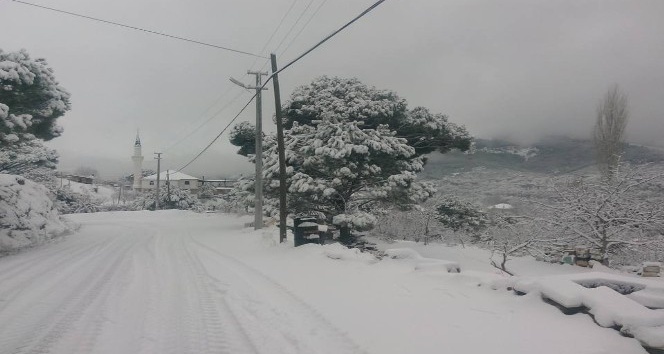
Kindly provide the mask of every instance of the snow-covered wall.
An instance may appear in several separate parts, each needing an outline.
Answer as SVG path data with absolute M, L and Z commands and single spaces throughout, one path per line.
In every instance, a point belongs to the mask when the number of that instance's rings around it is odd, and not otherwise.
M 19 176 L 4 174 L 0 174 L 0 254 L 44 241 L 64 233 L 69 230 L 65 223 L 61 220 L 52 200 L 48 196 L 46 187 Z

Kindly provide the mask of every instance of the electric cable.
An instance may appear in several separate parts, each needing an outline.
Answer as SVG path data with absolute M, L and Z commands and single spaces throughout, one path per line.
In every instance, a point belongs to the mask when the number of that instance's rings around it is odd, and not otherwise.
M 284 66 L 271 74 L 262 85 L 260 89 L 264 88 L 273 78 L 273 77 L 291 66 L 330 39 L 342 31 L 361 18 L 386 1 L 387 0 L 379 0 L 366 9 L 361 13 L 351 20 L 321 40 L 309 49 L 301 54 L 297 57 L 289 62 Z M 191 160 L 177 171 L 181 171 L 195 161 L 213 145 L 221 136 L 249 105 L 257 95 L 258 89 L 256 92 L 237 114 L 211 142 Z
M 381 4 L 387 0 L 379 0 L 350 21 L 324 38 L 309 49 L 301 54 L 297 57 L 289 62 L 284 66 L 280 69 L 270 75 L 266 81 L 266 83 L 270 81 L 273 76 L 278 74 L 300 60 L 307 55 L 330 39 L 361 18 L 377 7 Z M 266 85 L 264 83 L 263 87 Z
M 307 21 L 300 29 L 298 32 L 292 39 L 286 47 L 281 53 L 280 55 L 282 55 L 288 51 L 288 50 L 291 46 L 296 40 L 317 14 L 325 4 L 328 0 L 323 0 L 319 5 L 314 11 Z
M 304 15 L 308 10 L 312 4 L 314 0 L 310 0 L 306 6 L 300 14 L 294 23 L 286 34 L 282 39 L 274 50 L 276 52 L 281 46 L 288 37 L 289 36 L 300 21 Z
M 177 172 L 181 171 L 195 161 L 213 145 L 230 126 L 246 109 L 254 99 L 258 95 L 255 92 L 254 94 L 238 113 L 235 116 L 222 130 L 207 146 L 192 159 L 187 163 L 176 171 Z
M 267 47 L 281 27 L 283 25 L 284 21 L 290 13 L 294 7 L 298 0 L 293 0 L 293 1 L 290 6 L 286 12 L 282 17 L 279 23 L 269 38 L 265 43 L 261 50 L 258 52 L 261 54 L 264 52 Z M 253 70 L 254 66 L 259 58 L 254 58 L 254 60 L 250 67 L 250 70 Z
M 199 125 L 194 129 L 186 135 L 175 142 L 162 151 L 166 152 L 178 145 L 184 141 L 199 130 L 226 109 L 232 104 L 240 98 L 246 91 L 243 90 L 233 97 L 233 99 L 227 103 L 218 110 L 205 121 Z M 218 102 L 222 98 L 220 97 L 212 106 Z M 225 92 L 231 91 L 230 90 L 233 86 L 229 86 L 229 90 Z
M 266 57 L 248 52 L 227 47 L 203 42 L 187 38 L 151 30 L 102 19 L 80 14 L 62 10 L 27 2 L 19 0 L 10 0 L 16 3 L 27 5 L 47 10 L 65 14 L 86 19 L 131 29 L 165 37 L 179 40 L 214 48 L 251 56 L 259 58 L 267 59 Z

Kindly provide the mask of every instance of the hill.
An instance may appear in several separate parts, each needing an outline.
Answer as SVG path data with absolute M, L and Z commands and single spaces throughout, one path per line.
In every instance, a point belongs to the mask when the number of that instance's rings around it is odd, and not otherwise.
M 530 145 L 523 145 L 505 140 L 493 139 L 475 139 L 475 148 L 472 154 L 453 151 L 446 154 L 434 153 L 430 155 L 424 170 L 420 175 L 423 179 L 436 179 L 449 174 L 469 171 L 477 167 L 482 167 L 492 169 L 500 169 L 547 174 L 563 174 L 594 167 L 595 162 L 593 142 L 589 140 L 574 139 L 566 137 L 549 137 Z M 664 152 L 644 146 L 630 144 L 626 147 L 624 160 L 631 163 L 664 162 Z

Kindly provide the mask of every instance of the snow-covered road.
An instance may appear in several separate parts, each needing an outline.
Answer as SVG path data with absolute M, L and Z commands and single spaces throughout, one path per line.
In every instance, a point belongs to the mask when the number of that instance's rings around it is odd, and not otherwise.
M 208 223 L 184 223 L 181 218 L 132 218 L 130 214 L 109 222 L 106 216 L 96 220 L 94 215 L 83 218 L 83 226 L 80 232 L 62 241 L 0 260 L 0 353 L 353 353 L 359 351 L 353 343 L 323 318 L 290 292 L 247 265 L 199 241 L 195 236 L 223 235 L 238 229 L 241 221 L 216 223 L 212 229 Z
M 481 268 L 479 261 L 455 252 L 464 272 L 452 275 L 442 271 L 416 271 L 408 260 L 380 260 L 336 245 L 295 247 L 274 243 L 274 230 L 256 232 L 242 227 L 244 219 L 218 214 L 200 214 L 178 211 L 124 212 L 70 215 L 72 220 L 81 224 L 79 231 L 60 240 L 13 255 L 0 258 L 0 354 L 37 353 L 179 353 L 442 353 L 559 353 L 571 348 L 579 354 L 645 353 L 636 340 L 622 337 L 612 329 L 600 328 L 586 315 L 566 316 L 536 296 L 517 296 L 506 290 L 491 290 L 482 279 L 500 276 Z

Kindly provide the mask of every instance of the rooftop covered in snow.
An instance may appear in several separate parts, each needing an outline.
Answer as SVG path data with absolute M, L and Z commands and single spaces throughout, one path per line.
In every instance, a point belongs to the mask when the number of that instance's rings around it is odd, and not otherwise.
M 174 170 L 167 170 L 159 173 L 159 180 L 170 180 L 174 181 L 181 180 L 200 180 L 199 178 L 188 175 L 181 172 L 178 172 Z M 157 180 L 157 173 L 143 178 L 146 180 Z

